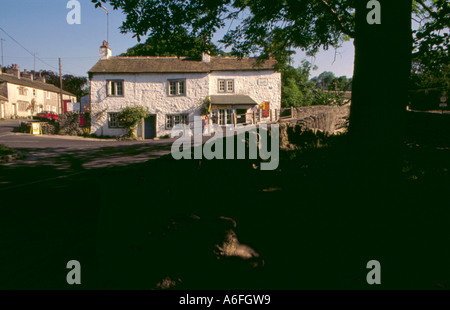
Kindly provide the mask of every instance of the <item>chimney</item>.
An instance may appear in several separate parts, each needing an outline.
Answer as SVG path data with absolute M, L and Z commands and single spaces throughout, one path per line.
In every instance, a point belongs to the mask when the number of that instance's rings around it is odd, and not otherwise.
M 105 60 L 109 59 L 112 55 L 111 49 L 109 47 L 107 42 L 105 41 L 103 41 L 103 43 L 101 47 L 100 48 L 100 53 L 99 51 L 100 58 L 101 60 Z
M 16 76 L 19 80 L 21 76 L 20 71 L 18 68 L 18 65 L 16 64 L 15 63 L 13 73 L 15 76 L 15 78 Z
M 33 75 L 30 71 L 29 73 L 25 68 L 23 74 L 22 72 L 22 77 L 25 78 L 33 80 Z
M 208 53 L 202 52 L 202 62 L 206 63 L 210 63 L 211 59 L 211 57 Z

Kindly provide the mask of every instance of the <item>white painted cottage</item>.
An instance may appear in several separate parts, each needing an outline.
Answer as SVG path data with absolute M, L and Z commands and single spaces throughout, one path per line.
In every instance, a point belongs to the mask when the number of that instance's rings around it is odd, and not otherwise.
M 121 136 L 127 131 L 121 126 L 117 116 L 122 109 L 128 106 L 145 106 L 150 115 L 143 123 L 142 136 L 147 139 L 168 135 L 174 126 L 181 123 L 189 124 L 193 122 L 194 116 L 200 116 L 204 107 L 204 100 L 208 98 L 211 104 L 209 114 L 211 121 L 220 125 L 232 124 L 233 120 L 238 123 L 251 123 L 254 110 L 269 119 L 269 110 L 280 109 L 281 99 L 281 73 L 274 70 L 276 60 L 268 60 L 258 66 L 254 58 L 239 59 L 228 57 L 215 57 L 204 54 L 201 60 L 192 60 L 185 57 L 111 57 L 111 51 L 105 43 L 100 49 L 100 61 L 89 71 L 91 112 L 92 118 L 91 132 L 98 135 Z M 267 109 L 264 115 L 257 110 L 264 103 Z
M 0 65 L 0 119 L 19 118 L 29 118 L 43 111 L 55 112 L 59 114 L 63 112 L 62 109 L 67 107 L 68 104 L 76 101 L 75 95 L 63 90 L 63 106 L 61 103 L 60 88 L 46 82 L 44 77 L 39 74 L 36 78 L 33 73 L 25 71 L 21 73 L 16 63 L 8 69 L 5 74 Z

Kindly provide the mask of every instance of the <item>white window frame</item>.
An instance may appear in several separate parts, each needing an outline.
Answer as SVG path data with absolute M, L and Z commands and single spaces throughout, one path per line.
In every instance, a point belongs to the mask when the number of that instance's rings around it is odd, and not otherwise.
M 51 94 L 48 90 L 46 93 L 46 99 L 51 99 Z
M 228 109 L 221 108 L 219 109 L 213 109 L 212 112 L 212 116 L 213 124 L 218 124 L 216 125 L 223 126 L 233 124 L 233 120 L 232 117 L 233 113 L 233 109 Z
M 169 130 L 175 127 L 176 125 L 181 124 L 189 125 L 189 114 L 185 113 L 180 113 L 182 114 L 166 114 L 165 125 L 166 130 Z
M 27 96 L 27 88 L 25 87 L 18 87 L 18 91 L 19 95 L 23 96 Z
M 218 82 L 218 92 L 221 93 L 234 93 L 234 88 L 235 90 L 234 83 L 234 79 L 219 79 Z
M 124 80 L 119 80 L 115 79 L 117 80 L 107 80 L 107 96 L 110 97 L 124 97 Z M 119 88 L 121 91 L 121 93 L 119 93 Z M 118 86 L 121 85 L 120 87 Z
M 108 128 L 124 128 L 120 123 L 119 119 L 112 120 L 111 116 L 117 118 L 120 112 L 109 112 L 107 113 L 108 119 L 107 117 L 108 123 Z
M 167 90 L 168 96 L 174 97 L 172 96 L 186 96 L 186 79 L 169 79 L 168 82 L 168 92 Z M 180 85 L 183 85 L 181 88 Z

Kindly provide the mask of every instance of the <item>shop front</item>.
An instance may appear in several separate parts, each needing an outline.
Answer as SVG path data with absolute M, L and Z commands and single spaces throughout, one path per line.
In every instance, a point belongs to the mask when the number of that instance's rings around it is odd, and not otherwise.
M 212 95 L 211 98 L 211 106 L 210 117 L 212 124 L 216 124 L 222 126 L 238 124 L 243 124 L 252 123 L 252 111 L 254 111 L 257 106 L 257 104 L 253 99 L 248 96 L 242 95 Z

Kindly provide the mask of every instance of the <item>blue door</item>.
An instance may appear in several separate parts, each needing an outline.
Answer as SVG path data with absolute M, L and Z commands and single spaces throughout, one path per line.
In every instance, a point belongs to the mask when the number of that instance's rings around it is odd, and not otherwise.
M 147 139 L 152 139 L 156 137 L 156 115 L 151 115 L 145 119 L 144 124 L 144 133 L 145 131 L 144 138 Z

